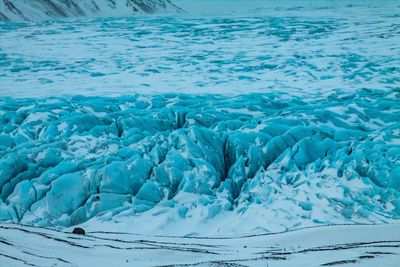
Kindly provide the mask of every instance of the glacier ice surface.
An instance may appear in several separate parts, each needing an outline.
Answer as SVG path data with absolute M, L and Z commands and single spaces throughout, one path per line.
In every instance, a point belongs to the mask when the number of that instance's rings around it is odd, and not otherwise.
M 400 38 L 397 33 L 400 8 L 394 1 L 380 1 L 378 5 L 371 1 L 365 1 L 361 4 L 350 6 L 342 1 L 303 1 L 300 8 L 291 1 L 254 1 L 264 3 L 268 7 L 255 9 L 253 1 L 222 1 L 228 10 L 235 3 L 241 3 L 239 13 L 219 12 L 215 14 L 197 14 L 201 9 L 189 9 L 193 2 L 199 3 L 204 1 L 183 0 L 187 4 L 179 3 L 191 14 L 149 15 L 87 19 L 53 20 L 34 22 L 0 22 L 0 96 L 27 97 L 70 96 L 76 95 L 109 96 L 137 93 L 141 94 L 174 93 L 210 93 L 245 94 L 251 92 L 280 92 L 302 95 L 306 98 L 327 95 L 338 89 L 350 92 L 363 88 L 380 89 L 390 89 L 399 88 Z
M 183 220 L 202 210 L 200 219 L 206 221 L 224 214 L 246 215 L 256 211 L 265 217 L 265 228 L 279 229 L 284 226 L 290 228 L 307 225 L 352 222 L 385 222 L 397 218 L 400 213 L 400 111 L 398 91 L 377 91 L 364 89 L 352 94 L 334 92 L 325 100 L 304 100 L 295 96 L 280 94 L 248 94 L 239 96 L 171 94 L 147 96 L 139 95 L 114 98 L 77 96 L 69 98 L 18 99 L 5 97 L 0 100 L 0 141 L 0 219 L 32 225 L 65 227 L 82 223 L 96 216 L 102 220 L 157 211 L 168 215 L 169 220 Z
M 285 1 L 261 1 L 268 6 L 254 8 L 253 2 L 239 1 L 245 9 L 232 13 L 224 0 L 223 11 L 196 15 L 196 6 L 178 1 L 190 13 L 169 15 L 88 18 L 26 22 L 0 22 L 0 220 L 40 226 L 66 227 L 82 223 L 85 229 L 106 227 L 107 222 L 117 222 L 119 230 L 189 235 L 278 231 L 313 225 L 348 223 L 373 223 L 398 221 L 400 210 L 400 105 L 399 87 L 400 43 L 398 32 L 399 7 L 395 1 L 374 2 L 310 1 L 298 6 Z

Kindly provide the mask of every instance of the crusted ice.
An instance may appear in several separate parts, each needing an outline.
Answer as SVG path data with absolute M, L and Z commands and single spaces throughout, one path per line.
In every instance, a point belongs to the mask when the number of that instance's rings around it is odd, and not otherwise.
M 264 218 L 266 231 L 277 226 L 291 228 L 302 225 L 350 222 L 383 222 L 400 215 L 400 112 L 400 94 L 397 90 L 387 91 L 360 90 L 353 94 L 333 93 L 325 100 L 303 100 L 297 97 L 281 94 L 249 94 L 238 96 L 168 94 L 151 96 L 131 96 L 114 98 L 88 97 L 25 99 L 2 98 L 0 102 L 0 198 L 0 220 L 43 226 L 68 226 L 85 222 L 96 215 L 106 220 L 113 217 L 142 214 L 152 210 L 162 210 L 170 215 L 170 220 L 189 218 L 200 209 L 200 219 L 206 221 L 221 214 L 251 214 L 255 212 Z

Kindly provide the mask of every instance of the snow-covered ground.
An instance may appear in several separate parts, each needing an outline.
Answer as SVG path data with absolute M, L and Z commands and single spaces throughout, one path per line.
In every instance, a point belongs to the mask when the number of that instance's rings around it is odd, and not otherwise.
M 10 224 L 0 224 L 0 260 L 1 266 L 105 266 L 133 266 L 137 267 L 154 266 L 192 266 L 237 267 L 250 266 L 271 267 L 328 266 L 397 267 L 400 260 L 400 224 L 384 225 L 332 226 L 303 229 L 282 233 L 241 237 L 211 238 L 207 237 L 199 238 L 135 235 L 118 232 L 90 232 L 85 236 L 79 236 L 68 233 L 68 228 L 63 232 L 46 229 L 27 227 Z

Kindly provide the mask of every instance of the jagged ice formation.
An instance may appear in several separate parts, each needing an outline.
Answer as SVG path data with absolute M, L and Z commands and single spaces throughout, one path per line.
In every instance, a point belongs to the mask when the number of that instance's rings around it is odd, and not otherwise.
M 138 215 L 157 210 L 168 212 L 171 220 L 187 219 L 201 208 L 201 219 L 208 220 L 221 214 L 247 214 L 248 221 L 254 212 L 265 217 L 263 227 L 269 230 L 319 224 L 350 222 L 384 222 L 398 217 L 400 213 L 400 96 L 399 90 L 381 91 L 363 89 L 350 94 L 337 91 L 325 98 L 307 100 L 281 93 L 259 94 L 247 94 L 239 96 L 167 94 L 149 96 L 141 95 L 114 98 L 104 97 L 86 97 L 27 99 L 0 98 L 0 220 L 43 226 L 68 226 L 85 222 L 95 216 L 106 220 L 120 216 Z

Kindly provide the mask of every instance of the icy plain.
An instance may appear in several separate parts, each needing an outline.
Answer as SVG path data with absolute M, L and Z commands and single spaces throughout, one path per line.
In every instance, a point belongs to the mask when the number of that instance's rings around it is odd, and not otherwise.
M 335 242 L 306 245 L 302 249 L 354 242 L 388 241 L 390 233 L 399 229 L 400 199 L 400 9 L 397 1 L 376 2 L 310 1 L 306 3 L 249 1 L 218 1 L 208 5 L 176 0 L 186 13 L 74 19 L 0 23 L 0 221 L 19 224 L 68 230 L 78 224 L 89 231 L 120 232 L 152 236 L 161 235 L 230 237 L 286 231 L 300 228 L 338 224 L 388 224 L 364 229 L 379 229 L 383 239 L 373 236 L 363 237 L 361 228 L 343 228 Z M 4 224 L 2 229 L 12 236 L 21 231 L 29 238 L 29 228 L 13 229 L 21 226 Z M 326 254 L 322 264 L 341 260 Z M 395 261 L 388 254 L 381 259 L 389 266 Z M 2 252 L 12 238 L 0 239 Z M 327 236 L 333 237 L 337 228 L 326 228 Z M 365 255 L 350 257 L 357 265 Z M 205 257 L 206 264 L 212 265 L 217 258 Z M 318 239 L 320 231 L 309 231 L 309 235 Z M 356 229 L 349 240 L 343 239 L 351 229 Z M 247 244 L 248 239 L 240 239 L 239 244 Z M 171 242 L 171 236 L 159 242 Z M 186 262 L 172 258 L 172 263 Z M 115 246 L 112 242 L 98 246 Z M 394 235 L 390 242 L 399 242 Z M 215 245 L 211 239 L 206 246 Z
M 178 1 L 188 13 L 168 16 L 158 15 L 145 16 L 141 15 L 124 18 L 77 19 L 23 23 L 2 23 L 0 27 L 0 96 L 25 97 L 38 97 L 72 95 L 116 96 L 135 93 L 219 93 L 242 94 L 254 92 L 288 92 L 313 97 L 339 90 L 349 93 L 361 88 L 383 90 L 396 87 L 399 82 L 399 9 L 397 1 L 386 1 L 382 2 L 368 1 L 364 3 L 349 5 L 342 1 L 325 2 L 311 1 L 296 5 L 291 1 L 266 5 L 267 1 L 237 1 L 213 1 L 208 5 L 195 6 L 194 1 Z

